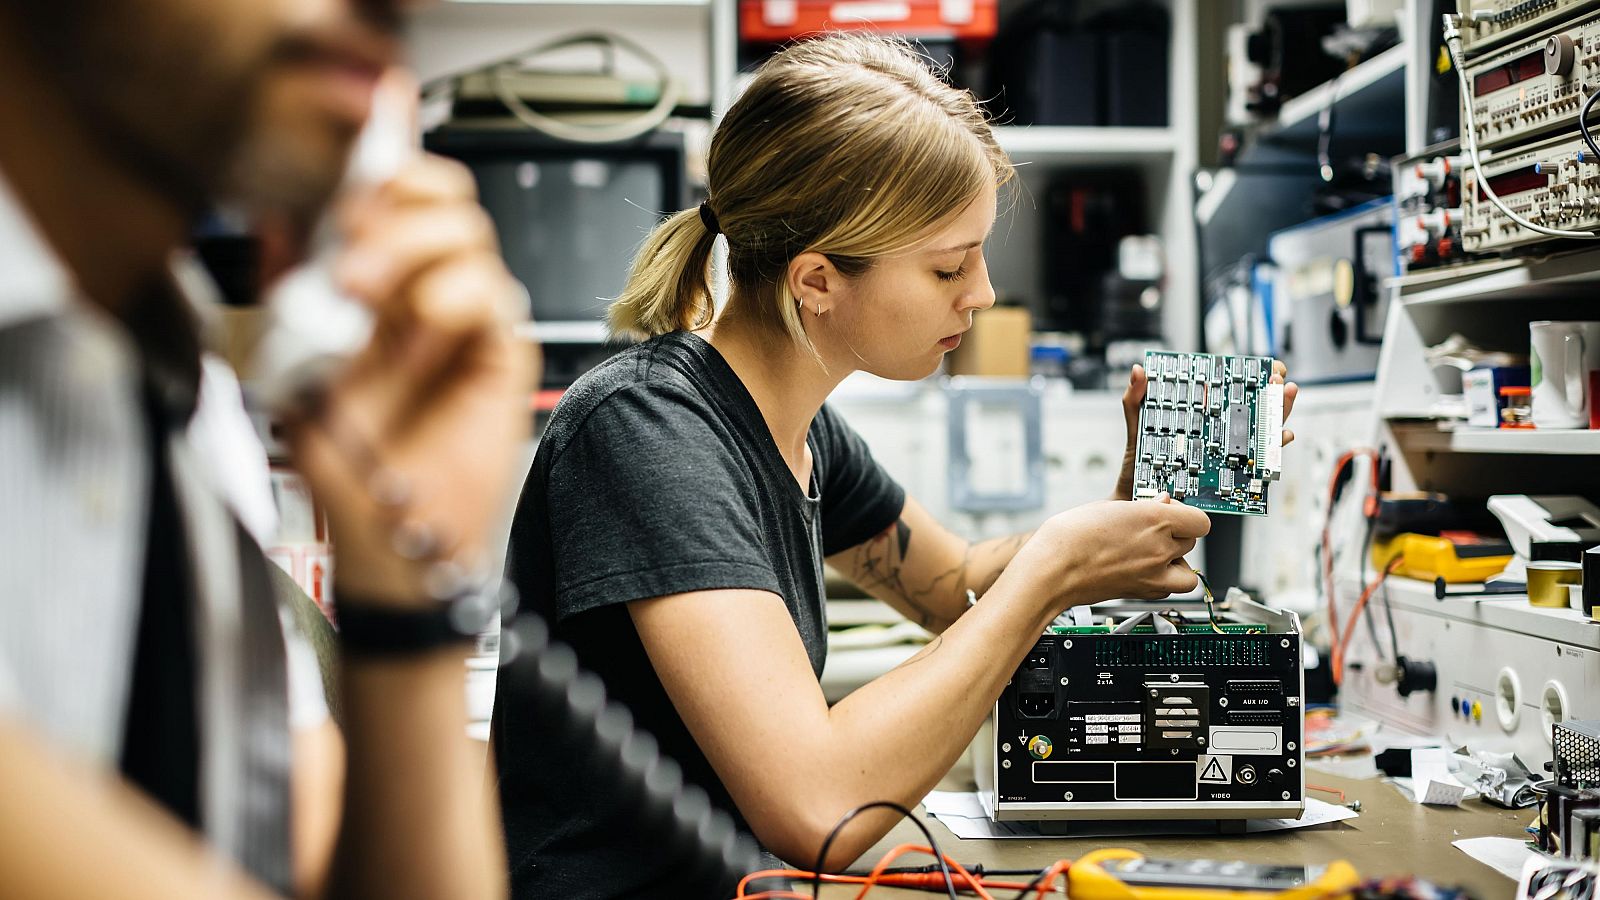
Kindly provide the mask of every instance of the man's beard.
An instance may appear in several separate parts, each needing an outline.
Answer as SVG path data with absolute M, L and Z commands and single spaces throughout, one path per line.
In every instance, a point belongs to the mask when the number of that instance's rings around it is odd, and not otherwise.
M 315 153 L 258 130 L 248 134 L 234 150 L 215 187 L 215 197 L 220 204 L 250 215 L 268 214 L 282 217 L 308 228 L 328 206 L 339 188 L 353 135 L 347 143 L 340 165 L 330 165 L 327 160 L 314 159 Z

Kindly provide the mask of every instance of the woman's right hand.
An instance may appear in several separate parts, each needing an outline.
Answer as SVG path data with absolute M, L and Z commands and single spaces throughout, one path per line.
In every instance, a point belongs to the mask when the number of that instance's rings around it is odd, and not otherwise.
M 1157 599 L 1195 589 L 1199 579 L 1183 558 L 1210 529 L 1209 517 L 1198 509 L 1173 501 L 1164 494 L 1155 500 L 1131 501 L 1111 500 L 1095 502 L 1060 513 L 1045 522 L 1019 551 L 1001 578 L 1006 580 L 1021 579 L 1019 586 L 1027 595 L 1038 597 L 1052 617 L 1063 609 L 1116 598 Z

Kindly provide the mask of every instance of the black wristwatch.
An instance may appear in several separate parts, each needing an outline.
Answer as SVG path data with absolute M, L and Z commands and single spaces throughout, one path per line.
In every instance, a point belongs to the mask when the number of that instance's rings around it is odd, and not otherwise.
M 337 626 L 343 651 L 353 656 L 398 656 L 414 654 L 445 646 L 472 642 L 495 622 L 500 610 L 500 598 L 497 591 L 488 586 L 462 591 L 453 597 L 419 608 L 401 608 L 362 599 L 358 596 L 337 596 Z

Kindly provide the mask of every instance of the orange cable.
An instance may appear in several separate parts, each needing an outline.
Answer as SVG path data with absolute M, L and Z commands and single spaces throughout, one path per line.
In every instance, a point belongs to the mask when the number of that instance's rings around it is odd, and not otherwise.
M 1045 872 L 1038 885 L 1037 894 L 1038 900 L 1045 900 L 1047 893 L 1053 891 L 1056 880 L 1068 872 L 1071 866 L 1071 862 L 1066 860 L 1059 860 Z
M 896 859 L 908 853 L 918 853 L 934 855 L 933 850 L 928 846 L 907 843 L 895 847 L 881 858 L 868 877 L 856 899 L 863 900 L 884 876 L 883 870 Z M 983 900 L 995 900 L 972 875 L 956 861 L 945 856 L 944 861 L 951 869 L 953 875 L 958 875 L 969 885 L 974 894 Z
M 758 897 L 789 896 L 793 893 L 778 889 L 750 894 L 745 893 L 750 882 L 767 878 L 786 878 L 819 882 L 825 884 L 845 884 L 892 887 L 933 891 L 943 891 L 945 882 L 940 872 L 906 872 L 888 873 L 880 871 L 875 880 L 870 876 L 817 873 L 794 869 L 772 869 L 753 872 L 743 877 L 737 887 L 736 900 L 751 900 Z M 946 861 L 952 868 L 952 882 L 959 891 L 968 891 L 981 894 L 981 890 L 1023 890 L 1030 887 L 1030 883 L 1010 880 L 992 880 L 968 872 L 946 856 Z M 931 853 L 926 847 L 906 845 L 912 851 Z
M 1337 788 L 1308 783 L 1304 786 L 1309 790 L 1313 790 L 1337 795 L 1339 802 L 1344 804 L 1346 797 L 1345 792 Z
M 1331 530 L 1337 484 L 1344 469 L 1354 459 L 1354 451 L 1345 451 L 1337 460 L 1329 480 L 1324 524 L 1320 535 L 1321 539 L 1324 596 L 1327 607 L 1330 636 L 1330 668 L 1336 685 L 1340 682 L 1342 662 L 1339 652 L 1340 636 L 1334 587 Z
M 941 872 L 902 872 L 886 873 L 875 883 L 880 886 L 945 892 L 945 879 Z M 964 876 L 952 871 L 952 883 L 958 891 L 974 891 L 977 885 L 987 890 L 1022 890 L 1029 887 L 1029 883 L 1001 880 L 990 880 L 981 875 Z
M 1342 639 L 1338 623 L 1333 568 L 1333 552 L 1331 531 L 1334 508 L 1334 498 L 1340 476 L 1346 467 L 1358 456 L 1366 456 L 1371 462 L 1371 495 L 1364 503 L 1363 513 L 1370 519 L 1377 513 L 1374 504 L 1377 498 L 1379 470 L 1379 452 L 1369 448 L 1360 448 L 1343 452 L 1335 463 L 1328 485 L 1326 514 L 1321 536 L 1324 590 L 1328 614 L 1328 627 L 1330 634 L 1330 669 L 1335 685 L 1342 684 L 1343 664 L 1343 651 L 1348 639 Z
M 843 876 L 827 874 L 820 874 L 794 869 L 772 869 L 752 872 L 744 876 L 737 885 L 736 894 L 736 900 L 743 900 L 748 896 L 759 896 L 757 895 L 746 895 L 745 890 L 750 882 L 767 878 L 786 878 L 812 880 L 817 880 L 823 883 L 855 883 L 842 879 L 847 879 L 851 876 Z
M 1344 629 L 1344 634 L 1334 653 L 1334 659 L 1338 661 L 1333 671 L 1335 683 L 1342 684 L 1343 655 L 1355 630 L 1356 620 L 1375 592 L 1384 582 L 1388 576 L 1402 564 L 1404 559 L 1403 555 L 1398 555 L 1389 561 L 1385 568 L 1363 591 L 1351 612 Z

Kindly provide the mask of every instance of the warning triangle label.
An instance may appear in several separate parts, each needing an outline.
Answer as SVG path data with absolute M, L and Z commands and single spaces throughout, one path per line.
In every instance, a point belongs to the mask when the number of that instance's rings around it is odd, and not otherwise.
M 1204 783 L 1227 784 L 1232 782 L 1232 756 L 1220 755 L 1216 756 L 1206 755 L 1200 755 L 1198 762 L 1199 770 L 1198 781 Z

